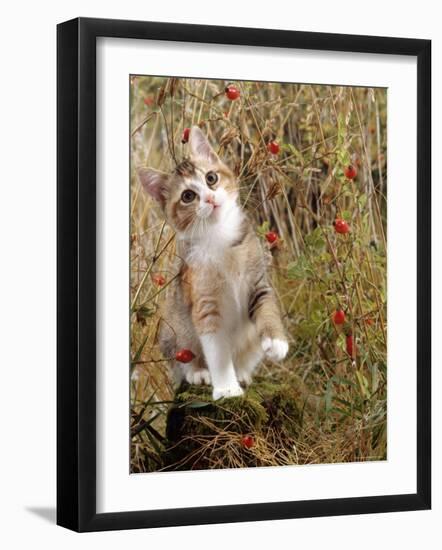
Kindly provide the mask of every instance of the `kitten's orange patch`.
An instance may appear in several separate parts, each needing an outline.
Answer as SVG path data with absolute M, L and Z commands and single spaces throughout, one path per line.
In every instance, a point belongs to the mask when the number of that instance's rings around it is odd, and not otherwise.
M 181 202 L 181 200 L 178 196 L 178 199 L 173 202 L 171 209 L 171 218 L 177 230 L 181 231 L 185 231 L 194 220 L 196 215 L 195 205 L 188 205 L 184 206 Z
M 220 176 L 221 185 L 227 190 L 225 191 L 233 192 L 237 190 L 237 185 L 236 180 L 232 172 L 228 168 L 224 166 L 220 166 L 218 169 L 218 173 Z

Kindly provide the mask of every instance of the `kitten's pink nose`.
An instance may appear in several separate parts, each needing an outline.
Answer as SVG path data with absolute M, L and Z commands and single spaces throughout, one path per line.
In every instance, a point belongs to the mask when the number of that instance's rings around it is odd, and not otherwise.
M 204 201 L 210 204 L 215 207 L 218 206 L 215 203 L 215 199 L 213 195 L 208 195 Z

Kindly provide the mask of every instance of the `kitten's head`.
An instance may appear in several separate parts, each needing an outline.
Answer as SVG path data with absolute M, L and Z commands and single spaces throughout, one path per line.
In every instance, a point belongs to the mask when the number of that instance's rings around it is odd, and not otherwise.
M 183 236 L 201 232 L 210 225 L 221 224 L 240 208 L 237 202 L 238 192 L 236 180 L 233 173 L 219 158 L 200 129 L 195 125 L 190 132 L 189 141 L 190 157 L 178 165 L 173 174 L 167 174 L 148 168 L 138 168 L 138 175 L 145 191 L 157 200 L 161 206 L 169 223 Z

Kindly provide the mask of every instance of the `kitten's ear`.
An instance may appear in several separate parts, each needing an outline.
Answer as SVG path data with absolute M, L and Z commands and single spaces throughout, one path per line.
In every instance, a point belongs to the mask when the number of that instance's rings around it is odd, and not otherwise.
M 137 173 L 144 190 L 156 200 L 164 207 L 166 198 L 167 182 L 169 177 L 168 174 L 152 169 L 144 167 L 137 167 Z
M 192 157 L 201 158 L 210 162 L 214 163 L 220 160 L 217 155 L 209 143 L 206 137 L 203 133 L 198 126 L 193 126 L 190 133 L 189 140 L 190 151 Z

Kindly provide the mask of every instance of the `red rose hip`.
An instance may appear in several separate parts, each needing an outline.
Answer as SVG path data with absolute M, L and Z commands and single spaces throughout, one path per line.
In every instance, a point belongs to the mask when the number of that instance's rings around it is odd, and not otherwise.
M 248 449 L 252 448 L 254 445 L 255 444 L 254 439 L 252 436 L 248 435 L 244 436 L 243 435 L 241 442 L 243 446 L 244 447 Z
M 160 274 L 155 274 L 154 276 L 153 274 L 152 280 L 155 284 L 159 286 L 163 286 L 165 284 L 166 280 L 164 276 Z
M 276 141 L 272 141 L 267 144 L 267 148 L 269 152 L 273 155 L 278 155 L 280 151 L 280 147 L 278 143 Z
M 271 244 L 275 243 L 279 238 L 278 232 L 277 234 L 276 231 L 268 231 L 265 236 L 266 236 L 266 241 Z
M 345 315 L 344 311 L 339 309 L 340 310 L 336 310 L 333 315 L 333 322 L 337 325 L 342 325 L 345 321 Z
M 225 94 L 228 99 L 232 101 L 238 99 L 240 96 L 240 92 L 238 88 L 236 86 L 232 85 L 228 85 L 225 89 Z
M 265 237 L 268 243 L 272 244 L 276 242 L 278 239 L 279 238 L 277 233 L 273 231 L 270 231 L 265 234 Z
M 194 358 L 195 356 L 193 352 L 191 350 L 187 349 L 182 349 L 178 351 L 177 351 L 175 355 L 176 362 L 177 361 L 183 363 L 187 363 L 191 362 Z
M 345 220 L 341 219 L 336 219 L 333 223 L 336 232 L 340 234 L 347 234 L 350 230 L 348 223 Z
M 353 165 L 349 165 L 345 168 L 344 173 L 345 177 L 348 179 L 352 180 L 356 178 L 357 174 L 357 168 Z
M 182 135 L 182 137 L 181 142 L 184 144 L 188 142 L 190 133 L 190 128 L 184 128 Z
M 354 343 L 354 339 L 352 334 L 348 334 L 346 337 L 346 350 L 348 354 L 352 357 L 354 357 L 356 352 L 356 347 Z

